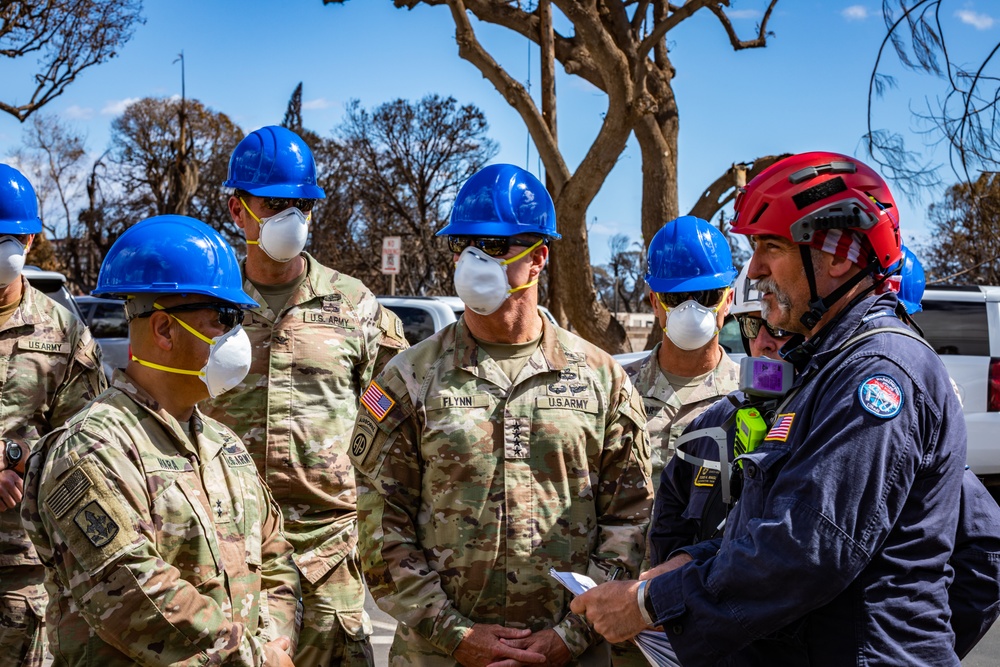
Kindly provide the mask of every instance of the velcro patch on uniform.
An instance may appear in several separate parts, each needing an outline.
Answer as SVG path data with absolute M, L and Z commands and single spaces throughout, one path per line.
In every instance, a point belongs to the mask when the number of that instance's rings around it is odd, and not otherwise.
M 312 310 L 307 310 L 303 312 L 303 321 L 307 323 L 328 325 L 346 329 L 354 329 L 355 325 L 349 318 L 343 317 L 336 313 Z
M 536 407 L 544 409 L 570 409 L 594 414 L 598 414 L 598 407 L 596 399 L 592 398 L 581 398 L 569 396 L 542 396 L 536 398 Z
M 395 404 L 395 400 L 391 397 L 379 386 L 377 382 L 373 381 L 362 395 L 360 401 L 378 421 L 382 421 Z
M 184 471 L 190 468 L 189 463 L 184 457 L 160 456 L 144 455 L 143 462 L 144 467 L 147 472 L 174 471 Z
M 94 547 L 101 548 L 110 543 L 118 533 L 120 529 L 118 525 L 99 503 L 95 499 L 74 515 L 74 522 L 80 529 Z
M 858 389 L 858 397 L 862 407 L 867 411 L 877 417 L 887 419 L 894 417 L 900 412 L 904 398 L 902 389 L 897 381 L 885 374 L 878 374 L 868 378 L 861 383 Z
M 359 465 L 363 464 L 371 445 L 378 430 L 377 424 L 369 415 L 364 412 L 359 412 L 356 419 L 355 429 L 352 436 L 350 454 L 351 458 L 357 461 Z
M 774 423 L 771 427 L 766 436 L 764 441 L 777 441 L 786 442 L 789 436 L 791 427 L 795 417 L 795 413 L 786 413 L 777 416 Z
M 56 354 L 69 354 L 71 347 L 68 342 L 56 342 L 30 338 L 26 339 L 23 338 L 18 340 L 18 349 Z
M 390 431 L 385 430 L 385 424 L 376 423 L 365 411 L 359 411 L 348 452 L 355 469 L 363 474 L 369 476 L 375 475 L 384 459 L 384 454 L 399 435 L 398 430 Z
M 58 518 L 62 516 L 80 500 L 93 483 L 82 469 L 78 468 L 71 472 L 63 482 L 53 490 L 45 501 L 46 507 Z
M 700 487 L 713 487 L 720 475 L 720 471 L 702 467 L 700 467 L 696 476 L 693 482 L 694 485 Z
M 227 463 L 231 467 L 241 467 L 254 465 L 252 457 L 239 442 L 235 442 L 228 446 L 223 447 L 224 457 Z
M 490 404 L 490 398 L 486 393 L 463 396 L 438 396 L 427 400 L 425 405 L 427 411 L 454 408 L 477 408 L 488 407 Z
M 50 493 L 45 491 L 46 481 L 42 480 L 41 506 L 53 514 L 53 519 L 66 539 L 66 547 L 88 573 L 94 574 L 142 538 L 135 529 L 135 520 L 124 498 L 113 486 L 109 479 L 107 470 L 98 462 L 89 457 L 83 457 L 77 465 L 66 473 L 67 482 L 77 471 L 83 471 L 90 483 L 82 493 L 70 494 L 67 500 L 61 501 L 62 507 L 69 506 L 61 516 L 55 514 L 49 501 Z M 52 494 L 58 493 L 59 485 L 53 484 Z M 80 482 L 76 482 L 78 488 L 82 486 Z
M 385 334 L 401 343 L 405 341 L 405 333 L 402 322 L 392 311 L 382 306 L 380 316 L 379 327 Z

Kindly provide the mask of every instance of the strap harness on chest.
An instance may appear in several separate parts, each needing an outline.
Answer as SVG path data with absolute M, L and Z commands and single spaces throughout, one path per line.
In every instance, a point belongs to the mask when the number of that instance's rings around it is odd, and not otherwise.
M 730 506 L 736 501 L 733 497 L 731 479 L 734 473 L 735 463 L 741 463 L 740 456 L 753 451 L 764 438 L 762 437 L 735 444 L 734 449 L 738 447 L 744 451 L 734 451 L 733 461 L 730 461 L 728 439 L 729 430 L 736 425 L 743 411 L 756 410 L 765 422 L 764 436 L 769 431 L 777 414 L 787 406 L 809 379 L 805 378 L 782 398 L 763 401 L 749 397 L 742 402 L 723 424 L 683 433 L 674 443 L 676 455 L 683 461 L 695 466 L 719 472 L 723 503 Z M 918 334 L 908 328 L 891 326 L 873 328 L 853 336 L 837 349 L 839 353 L 866 339 L 881 333 L 895 333 L 907 336 L 921 342 L 933 351 L 929 343 Z M 684 451 L 682 445 L 702 438 L 710 438 L 717 444 L 719 452 L 719 460 L 706 459 Z M 810 374 L 819 368 L 813 368 Z

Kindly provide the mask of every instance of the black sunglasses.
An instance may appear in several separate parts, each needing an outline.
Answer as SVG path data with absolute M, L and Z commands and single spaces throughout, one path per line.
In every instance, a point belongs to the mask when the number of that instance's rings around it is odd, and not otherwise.
M 491 257 L 498 257 L 506 255 L 509 251 L 511 246 L 518 247 L 530 247 L 539 241 L 536 239 L 521 239 L 514 237 L 480 237 L 458 236 L 448 236 L 448 242 L 449 248 L 453 254 L 461 254 L 466 247 L 473 246 L 479 249 Z
M 213 302 L 199 303 L 183 304 L 161 308 L 136 315 L 135 317 L 149 317 L 155 312 L 175 313 L 180 312 L 188 312 L 202 310 L 214 310 L 218 315 L 219 323 L 228 330 L 243 322 L 244 310 L 239 306 L 225 303 Z
M 305 213 L 310 212 L 316 203 L 317 199 L 263 197 L 262 202 L 264 207 L 275 212 L 279 212 L 291 207 L 295 207 Z
M 741 330 L 744 336 L 749 339 L 756 339 L 763 325 L 772 337 L 776 339 L 786 338 L 792 336 L 793 332 L 787 331 L 773 326 L 768 323 L 761 317 L 750 315 L 738 315 L 737 319 L 740 325 Z
M 659 293 L 659 297 L 661 301 L 666 307 L 675 308 L 686 301 L 693 300 L 697 302 L 701 305 L 708 308 L 713 308 L 719 304 L 725 291 L 725 288 L 716 289 L 690 292 L 667 292 Z

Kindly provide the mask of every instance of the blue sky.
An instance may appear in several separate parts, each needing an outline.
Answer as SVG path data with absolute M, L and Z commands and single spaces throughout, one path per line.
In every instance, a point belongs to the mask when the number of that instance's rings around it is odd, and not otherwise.
M 299 81 L 304 81 L 304 124 L 326 135 L 341 122 L 346 101 L 357 98 L 368 108 L 398 98 L 416 100 L 429 93 L 454 96 L 460 103 L 474 103 L 484 111 L 501 150 L 497 159 L 540 171 L 537 155 L 518 116 L 470 63 L 458 58 L 451 15 L 446 7 L 394 8 L 391 0 L 352 0 L 344 5 L 324 6 L 320 0 L 146 0 L 146 20 L 116 59 L 89 70 L 44 110 L 70 120 L 88 133 L 88 148 L 96 154 L 107 146 L 110 122 L 131 99 L 180 93 L 180 66 L 172 63 L 183 48 L 187 65 L 187 94 L 230 116 L 246 131 L 281 121 L 290 94 Z M 879 0 L 864 3 L 829 0 L 781 0 L 769 26 L 775 34 L 767 48 L 734 52 L 716 19 L 704 10 L 669 34 L 681 123 L 679 155 L 681 210 L 685 213 L 703 189 L 732 163 L 771 153 L 831 150 L 863 157 L 868 77 L 884 31 Z M 607 262 L 609 237 L 618 232 L 640 240 L 641 161 L 634 141 L 629 144 L 589 212 L 592 262 Z M 605 97 L 589 84 L 560 72 L 557 81 L 559 138 L 569 165 L 575 166 L 594 138 L 606 107 Z M 1000 7 L 988 0 L 952 0 L 941 14 L 957 59 L 978 62 L 1000 39 Z M 512 75 L 538 91 L 538 54 L 524 39 L 504 30 L 479 25 L 479 38 Z M 917 129 L 908 109 L 942 90 L 937 79 L 900 74 L 900 87 L 879 105 L 876 125 L 905 132 Z M 940 193 L 928 193 L 922 202 L 899 201 L 905 238 L 915 244 L 926 237 L 926 208 Z M 751 36 L 766 4 L 765 0 L 733 0 L 734 24 L 742 36 Z M 12 117 L 0 114 L 0 157 L 20 144 L 22 128 Z M 17 84 L 26 67 L 0 66 L 0 80 L 27 96 L 27 83 Z M 913 133 L 908 138 L 913 148 L 922 148 L 922 139 Z M 947 156 L 931 147 L 926 154 L 941 161 Z

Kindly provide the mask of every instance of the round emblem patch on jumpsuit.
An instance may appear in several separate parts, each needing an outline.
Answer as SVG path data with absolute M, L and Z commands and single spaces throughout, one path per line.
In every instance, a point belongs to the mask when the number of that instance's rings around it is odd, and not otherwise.
M 858 397 L 862 407 L 875 416 L 886 419 L 894 417 L 900 412 L 903 401 L 903 393 L 901 387 L 891 376 L 879 374 L 870 377 L 863 381 L 858 389 Z

